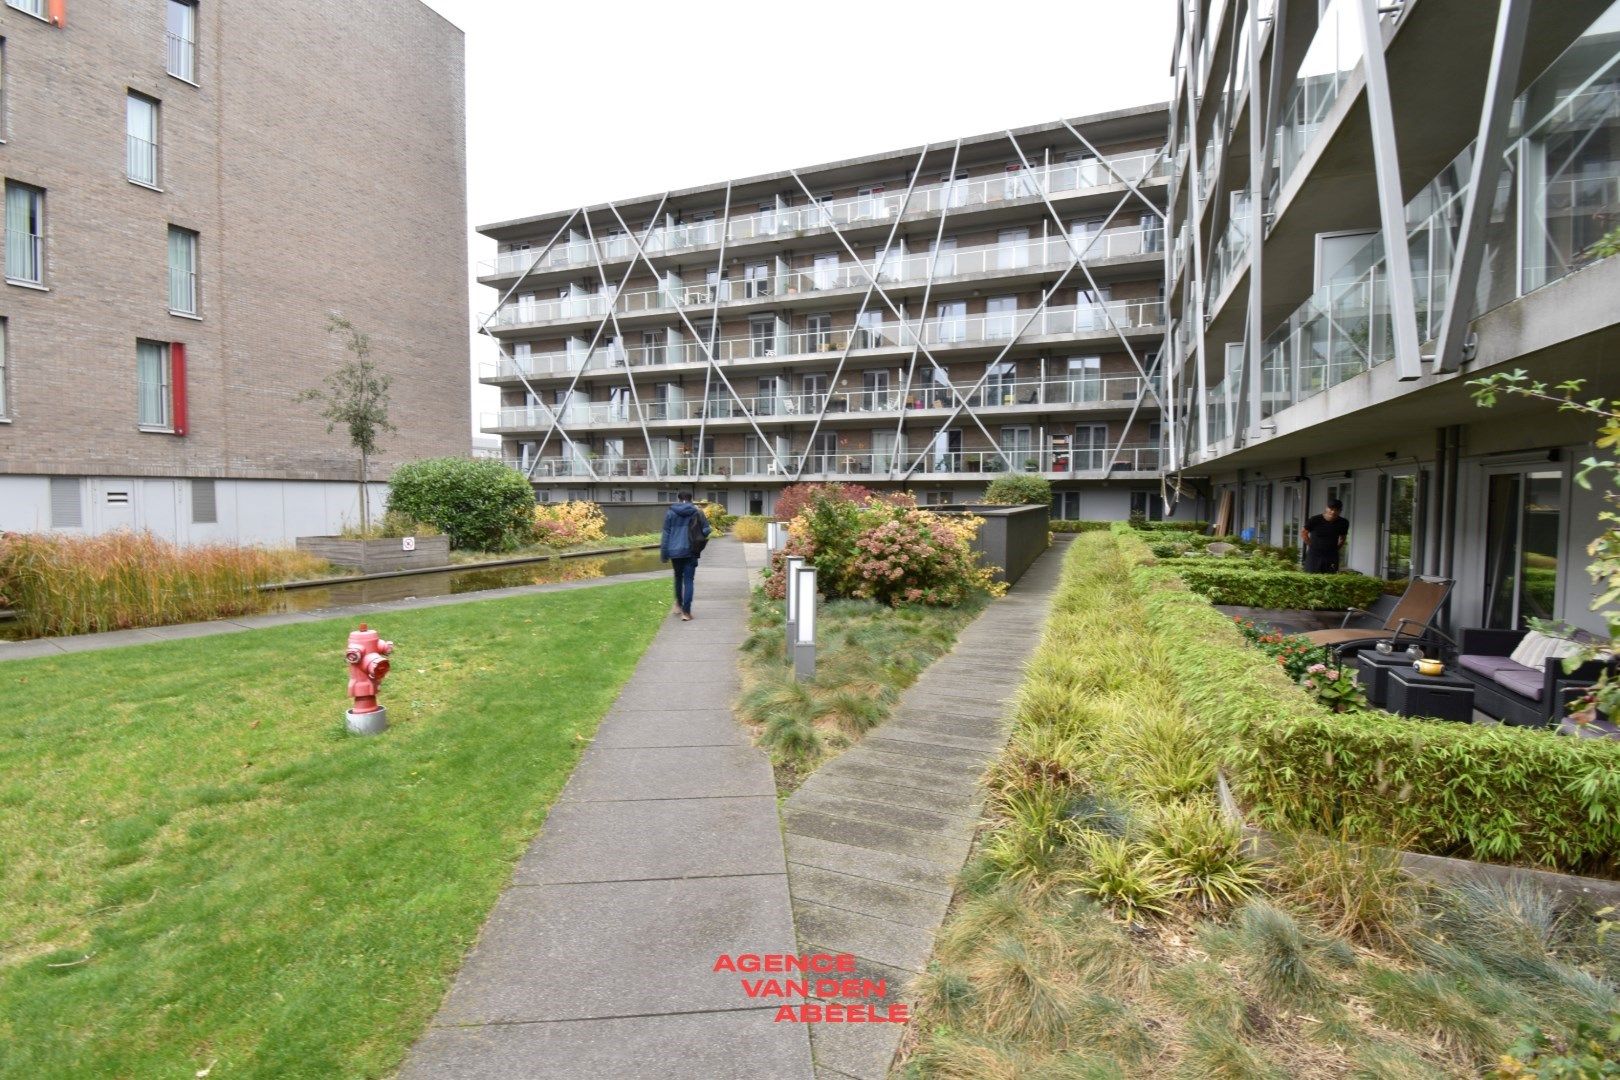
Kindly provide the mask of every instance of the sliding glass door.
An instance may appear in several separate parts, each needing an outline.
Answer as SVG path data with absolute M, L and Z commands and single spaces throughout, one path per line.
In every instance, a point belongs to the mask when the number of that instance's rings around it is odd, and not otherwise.
M 1486 623 L 1490 627 L 1516 629 L 1526 626 L 1529 618 L 1552 619 L 1556 604 L 1563 478 L 1559 471 L 1498 472 L 1488 478 L 1485 592 Z

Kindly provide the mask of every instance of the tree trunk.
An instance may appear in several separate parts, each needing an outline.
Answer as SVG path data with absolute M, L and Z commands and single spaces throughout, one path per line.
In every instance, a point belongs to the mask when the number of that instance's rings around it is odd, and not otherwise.
M 368 454 L 362 449 L 360 457 L 360 521 L 363 536 L 369 532 Z

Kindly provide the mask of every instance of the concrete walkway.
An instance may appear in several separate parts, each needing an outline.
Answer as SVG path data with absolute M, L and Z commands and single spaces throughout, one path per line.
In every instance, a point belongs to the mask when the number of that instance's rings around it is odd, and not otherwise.
M 400 1075 L 402 1080 L 493 1079 L 807 1080 L 812 1076 L 806 1026 L 773 1022 L 775 1004 L 746 998 L 736 975 L 711 971 L 720 954 L 796 952 L 782 840 L 769 761 L 732 717 L 737 681 L 736 649 L 745 636 L 747 581 L 742 544 L 725 539 L 712 544 L 698 571 L 693 623 L 669 619 L 639 663 L 499 901 L 428 1032 L 418 1042 Z
M 902 991 L 925 968 L 980 816 L 978 779 L 1005 742 L 1012 697 L 1040 635 L 1067 547 L 1061 544 L 1042 555 L 1011 590 L 961 633 L 953 650 L 930 667 L 903 696 L 892 718 L 871 731 L 860 743 L 818 770 L 787 800 L 782 813 L 793 914 L 803 952 L 855 953 L 863 978 L 888 980 L 888 1002 L 910 1000 Z M 811 1024 L 816 1080 L 884 1080 L 904 1029 L 902 1024 Z
M 0 661 L 64 655 L 166 641 L 216 635 L 339 618 L 357 618 L 387 612 L 439 606 L 508 597 L 585 588 L 666 577 L 668 572 L 640 572 L 596 579 L 522 586 L 453 594 L 338 606 L 318 610 L 281 612 L 174 625 L 19 641 L 0 640 Z

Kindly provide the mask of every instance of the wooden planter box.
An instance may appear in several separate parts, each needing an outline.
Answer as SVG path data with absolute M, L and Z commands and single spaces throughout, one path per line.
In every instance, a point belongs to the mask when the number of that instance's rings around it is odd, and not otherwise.
M 297 550 L 342 566 L 354 567 L 365 573 L 370 573 L 447 566 L 449 562 L 449 536 L 355 540 L 334 536 L 297 537 L 295 542 Z M 414 539 L 414 550 L 406 550 L 408 539 Z

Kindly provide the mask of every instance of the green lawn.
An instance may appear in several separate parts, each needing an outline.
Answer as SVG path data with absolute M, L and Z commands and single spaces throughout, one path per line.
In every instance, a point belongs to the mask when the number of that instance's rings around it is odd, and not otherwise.
M 389 1074 L 427 1021 L 512 868 L 668 608 L 665 582 L 637 583 L 380 615 L 374 625 L 398 646 L 383 695 L 394 727 L 380 738 L 357 738 L 344 732 L 346 621 L 332 621 L 0 666 L 0 1077 L 194 1077 L 357 1077 Z

